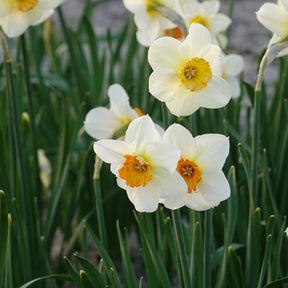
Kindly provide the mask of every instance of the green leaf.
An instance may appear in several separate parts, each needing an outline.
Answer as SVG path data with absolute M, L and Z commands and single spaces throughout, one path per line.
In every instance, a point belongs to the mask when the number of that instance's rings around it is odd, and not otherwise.
M 0 245 L 1 249 L 0 264 L 0 287 L 3 287 L 3 285 L 5 277 L 6 257 L 7 253 L 7 249 L 8 231 L 8 212 L 6 200 L 5 195 L 3 191 L 0 191 Z
M 67 281 L 73 282 L 72 279 L 73 278 L 69 275 L 63 274 L 54 274 L 52 275 L 45 276 L 43 277 L 37 278 L 28 282 L 20 287 L 21 288 L 26 288 L 36 283 L 47 279 L 51 279 Z
M 228 249 L 228 256 L 229 278 L 229 282 L 232 283 L 233 283 L 233 288 L 243 288 L 244 286 L 244 281 L 242 269 L 242 266 L 239 258 L 235 252 L 235 250 L 230 246 Z
M 91 283 L 93 283 L 93 286 L 97 288 L 98 287 L 105 287 L 105 282 L 102 277 L 101 275 L 94 265 L 87 260 L 83 258 L 76 254 L 74 254 L 78 262 L 82 267 L 82 268 L 85 272 L 86 275 Z
M 72 264 L 67 257 L 64 257 L 64 261 L 68 270 L 71 275 L 72 280 L 75 285 L 79 288 L 83 288 L 79 275 L 75 268 L 74 268 Z

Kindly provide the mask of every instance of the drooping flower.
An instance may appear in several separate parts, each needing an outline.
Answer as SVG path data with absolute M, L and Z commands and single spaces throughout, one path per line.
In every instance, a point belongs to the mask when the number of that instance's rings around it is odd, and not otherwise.
M 123 0 L 124 5 L 130 12 L 134 14 L 134 20 L 137 27 L 137 34 L 136 34 L 138 42 L 144 46 L 148 46 L 157 38 L 162 35 L 162 34 L 165 29 L 169 29 L 176 26 L 170 21 L 164 17 L 157 11 L 157 7 L 167 6 L 168 7 L 173 8 L 176 1 L 170 0 Z
M 236 98 L 240 96 L 241 92 L 240 86 L 239 75 L 243 70 L 244 66 L 244 61 L 242 56 L 234 54 L 230 54 L 228 55 L 223 55 L 222 59 L 222 63 L 223 71 L 222 78 L 225 79 L 230 86 L 231 90 L 231 94 L 232 98 Z
M 11 38 L 20 36 L 22 34 L 27 30 L 29 26 L 37 25 L 41 23 L 51 16 L 54 12 L 54 8 L 60 5 L 64 0 L 0 0 L 0 25 L 7 36 Z
M 278 42 L 284 38 L 288 36 L 288 0 L 277 0 L 277 4 L 271 3 L 264 3 L 256 13 L 256 17 L 261 24 L 273 33 L 273 35 L 269 43 L 269 46 L 273 44 Z M 280 52 L 278 56 L 288 55 L 288 49 L 284 49 L 284 50 Z
M 110 101 L 110 109 L 103 107 L 97 107 L 89 111 L 86 116 L 84 123 L 84 128 L 87 133 L 95 139 L 99 139 L 112 138 L 113 134 L 117 131 L 121 133 L 121 129 L 123 130 L 120 136 L 124 135 L 127 128 L 131 121 L 139 116 L 143 115 L 139 108 L 132 109 L 129 103 L 129 98 L 126 92 L 122 86 L 118 84 L 112 84 L 108 89 L 108 94 Z
M 229 101 L 231 97 L 231 89 L 227 82 L 221 77 L 223 72 L 221 60 L 221 49 L 216 45 L 211 44 L 211 36 L 208 30 L 203 25 L 192 23 L 187 38 L 182 42 L 171 37 L 163 37 L 155 40 L 149 49 L 148 54 L 148 60 L 153 69 L 149 79 L 149 92 L 160 101 L 165 102 L 171 113 L 177 116 L 186 116 L 192 114 L 201 107 L 210 108 L 219 108 L 225 106 Z
M 122 188 L 126 190 L 128 197 L 134 205 L 136 210 L 140 212 L 153 212 L 157 209 L 160 198 L 169 199 L 173 204 L 171 209 L 175 209 L 180 207 L 178 201 L 185 192 L 185 183 L 176 171 L 177 162 L 180 156 L 180 150 L 169 143 L 164 143 L 153 122 L 149 116 L 143 116 L 132 121 L 127 130 L 126 134 L 125 141 L 106 139 L 95 142 L 94 147 L 94 151 L 103 161 L 111 164 L 111 171 L 116 175 L 118 185 Z
M 201 3 L 197 1 L 185 0 L 179 0 L 179 7 L 180 5 L 179 14 L 183 17 L 188 29 L 192 23 L 198 23 L 203 25 L 210 31 L 212 38 L 212 42 L 222 45 L 220 46 L 225 48 L 227 44 L 227 40 L 223 33 L 228 28 L 231 23 L 231 19 L 224 14 L 220 13 L 219 14 L 220 2 L 215 0 L 211 1 L 205 1 Z M 164 32 L 164 34 L 168 36 L 172 36 L 178 39 L 183 38 L 183 35 L 179 29 L 180 28 L 173 28 Z
M 209 209 L 216 206 L 222 201 L 226 199 L 230 196 L 230 189 L 229 184 L 222 170 L 224 164 L 229 151 L 229 139 L 223 135 L 217 134 L 206 134 L 198 136 L 194 138 L 186 128 L 178 124 L 172 124 L 165 132 L 163 136 L 163 141 L 173 144 L 181 150 L 181 155 L 178 161 L 176 170 L 186 182 L 186 194 L 179 196 L 181 198 L 180 202 L 190 208 L 199 211 Z M 173 203 L 168 199 L 161 199 L 161 201 L 168 209 Z

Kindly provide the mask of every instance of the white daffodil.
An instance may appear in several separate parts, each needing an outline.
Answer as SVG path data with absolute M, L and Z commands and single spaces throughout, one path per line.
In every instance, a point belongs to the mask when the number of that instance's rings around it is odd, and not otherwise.
M 43 22 L 53 14 L 55 8 L 61 4 L 64 0 L 0 0 L 0 25 L 7 36 L 11 38 L 19 36 L 25 32 L 29 26 L 37 25 Z
M 271 3 L 264 3 L 256 13 L 256 16 L 258 20 L 262 25 L 273 33 L 273 35 L 269 43 L 269 46 L 273 44 L 278 42 L 285 37 L 288 36 L 288 0 L 278 0 L 277 4 Z M 288 55 L 288 49 L 284 49 L 284 50 L 280 52 L 278 56 Z
M 103 107 L 97 107 L 89 111 L 86 116 L 84 123 L 84 129 L 92 138 L 99 139 L 112 138 L 113 134 L 118 131 L 121 134 L 121 129 L 123 130 L 121 135 L 117 135 L 120 136 L 124 135 L 127 128 L 131 121 L 139 116 L 143 115 L 139 108 L 132 109 L 129 103 L 129 98 L 126 92 L 122 86 L 118 84 L 112 84 L 108 89 L 108 94 L 110 101 L 110 109 Z
M 286 234 L 288 238 L 288 226 L 284 232 L 286 233 Z
M 175 1 L 171 0 L 123 0 L 124 5 L 130 12 L 134 14 L 134 20 L 137 27 L 137 34 L 136 34 L 138 42 L 144 46 L 149 46 L 152 42 L 154 40 L 163 34 L 164 29 L 169 29 L 176 26 L 172 22 L 165 18 L 158 12 L 156 8 L 159 7 L 166 6 L 171 8 L 175 5 Z
M 153 212 L 157 209 L 160 198 L 169 199 L 173 204 L 171 209 L 179 208 L 178 200 L 185 191 L 186 184 L 175 170 L 180 156 L 180 150 L 169 143 L 164 143 L 153 122 L 149 116 L 143 116 L 132 121 L 127 130 L 126 134 L 125 141 L 106 139 L 95 142 L 94 147 L 95 152 L 104 162 L 111 163 L 111 171 L 116 175 L 118 185 L 127 191 L 128 198 L 134 205 L 136 210 L 140 212 Z
M 163 136 L 163 141 L 173 144 L 181 150 L 181 155 L 178 162 L 176 170 L 186 182 L 186 193 L 183 195 L 179 195 L 181 198 L 180 202 L 190 208 L 199 211 L 206 210 L 218 205 L 220 201 L 227 199 L 230 195 L 230 189 L 229 184 L 222 170 L 224 164 L 229 151 L 229 141 L 227 137 L 219 134 L 206 134 L 193 138 L 189 131 L 179 124 L 172 124 L 165 132 Z M 168 199 L 161 199 L 161 201 L 168 209 L 171 205 L 175 205 Z
M 165 102 L 171 113 L 177 116 L 186 116 L 192 114 L 201 107 L 210 108 L 219 108 L 225 106 L 229 101 L 231 97 L 231 90 L 229 85 L 222 77 L 223 70 L 221 59 L 221 49 L 216 45 L 211 44 L 211 35 L 207 28 L 200 24 L 192 23 L 187 38 L 182 42 L 171 37 L 163 37 L 154 41 L 148 51 L 148 60 L 154 71 L 151 74 L 149 80 L 149 89 L 151 94 L 161 101 Z
M 192 23 L 198 23 L 204 25 L 210 32 L 212 36 L 212 43 L 219 43 L 222 47 L 226 47 L 227 43 L 227 40 L 223 33 L 228 28 L 231 23 L 231 19 L 227 16 L 225 14 L 219 13 L 220 3 L 219 1 L 205 1 L 201 3 L 197 1 L 185 0 L 179 0 L 180 9 L 179 13 L 183 18 L 188 28 L 189 28 Z M 177 33 L 178 29 L 171 29 L 176 35 L 179 39 L 180 32 Z
M 222 62 L 223 71 L 222 78 L 225 79 L 230 86 L 231 88 L 231 94 L 232 98 L 236 98 L 240 96 L 241 92 L 240 85 L 239 74 L 243 71 L 244 67 L 244 61 L 242 56 L 234 54 L 224 55 L 223 53 Z

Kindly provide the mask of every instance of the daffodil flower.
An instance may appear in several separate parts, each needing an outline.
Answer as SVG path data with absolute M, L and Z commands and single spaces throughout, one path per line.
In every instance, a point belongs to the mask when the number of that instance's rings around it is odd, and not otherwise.
M 242 56 L 234 54 L 224 55 L 223 53 L 222 62 L 223 71 L 222 78 L 225 79 L 230 86 L 231 88 L 231 94 L 232 98 L 236 98 L 240 96 L 241 92 L 240 85 L 239 74 L 243 71 L 244 67 L 244 61 Z
M 148 46 L 157 38 L 162 35 L 162 34 L 165 29 L 169 29 L 176 26 L 172 22 L 165 18 L 157 11 L 157 7 L 167 6 L 171 8 L 174 6 L 176 1 L 170 0 L 123 0 L 124 5 L 130 12 L 134 14 L 134 20 L 137 27 L 137 32 L 136 34 L 138 42 L 144 46 Z
M 118 185 L 127 191 L 128 198 L 134 205 L 136 210 L 140 212 L 153 212 L 157 209 L 160 198 L 168 199 L 172 202 L 171 209 L 179 208 L 179 203 L 178 199 L 185 193 L 185 182 L 182 178 L 176 171 L 177 163 L 180 156 L 180 150 L 169 143 L 164 143 L 153 122 L 149 116 L 143 116 L 132 121 L 127 130 L 126 134 L 125 141 L 106 139 L 95 142 L 94 147 L 95 152 L 103 161 L 111 164 L 111 171 L 116 175 Z
M 189 34 L 183 42 L 171 37 L 163 37 L 154 41 L 148 51 L 148 60 L 154 71 L 151 74 L 149 80 L 149 92 L 160 101 L 165 102 L 171 113 L 177 116 L 186 116 L 192 114 L 201 107 L 210 108 L 219 108 L 225 106 L 229 101 L 231 97 L 231 90 L 229 85 L 222 77 L 223 70 L 221 60 L 221 50 L 219 46 L 211 44 L 212 39 L 210 33 L 207 28 L 200 24 L 192 23 L 189 30 Z
M 25 32 L 29 26 L 33 25 L 37 25 L 43 22 L 53 14 L 55 8 L 61 4 L 64 0 L 0 0 L 0 25 L 7 36 L 11 38 L 19 36 Z
M 288 226 L 285 231 L 283 232 L 285 232 L 287 237 L 288 237 Z
M 212 36 L 212 43 L 219 43 L 222 47 L 226 47 L 227 43 L 227 40 L 223 33 L 228 28 L 231 23 L 231 19 L 227 16 L 225 14 L 219 13 L 220 3 L 219 1 L 205 1 L 201 3 L 197 1 L 185 0 L 180 0 L 179 3 L 180 9 L 179 13 L 183 18 L 188 28 L 189 28 L 192 23 L 198 23 L 204 25 L 210 32 Z M 165 35 L 169 36 L 169 34 L 174 37 L 179 39 L 183 38 L 183 34 L 181 32 L 178 27 L 169 30 L 163 31 Z
M 89 135 L 95 139 L 99 139 L 112 138 L 113 134 L 118 131 L 121 135 L 117 135 L 120 136 L 124 135 L 127 128 L 131 121 L 136 118 L 143 115 L 140 109 L 132 109 L 129 103 L 129 98 L 126 92 L 122 86 L 118 84 L 112 84 L 108 89 L 108 94 L 110 101 L 110 109 L 103 107 L 97 107 L 89 111 L 85 118 L 84 125 L 84 129 Z
M 200 211 L 209 209 L 218 205 L 222 201 L 226 199 L 230 196 L 230 189 L 229 184 L 222 170 L 224 164 L 229 152 L 229 141 L 227 137 L 219 134 L 206 134 L 198 136 L 194 138 L 186 128 L 178 124 L 172 124 L 165 132 L 163 136 L 163 141 L 170 143 L 177 147 L 181 150 L 181 155 L 179 158 L 176 170 L 186 182 L 186 193 L 178 196 L 182 198 L 177 200 L 191 209 Z M 169 208 L 175 204 L 168 199 L 161 199 L 161 201 L 165 206 Z
M 278 42 L 287 36 L 288 36 L 288 0 L 278 0 L 277 4 L 271 3 L 264 3 L 256 13 L 256 17 L 261 24 L 273 33 L 273 35 L 269 43 L 269 46 L 273 44 Z M 288 55 L 288 49 L 284 49 L 284 50 L 280 52 L 278 56 Z

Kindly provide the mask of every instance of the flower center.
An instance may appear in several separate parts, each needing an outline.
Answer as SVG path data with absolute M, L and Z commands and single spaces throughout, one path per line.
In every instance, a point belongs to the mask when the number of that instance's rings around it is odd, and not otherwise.
M 153 15 L 158 14 L 158 12 L 156 8 L 162 6 L 163 4 L 163 0 L 146 0 L 146 8 L 147 14 Z
M 179 161 L 176 169 L 178 173 L 182 176 L 186 183 L 188 187 L 188 193 L 192 193 L 192 190 L 196 192 L 198 183 L 202 180 L 201 174 L 202 176 L 202 174 L 197 164 L 196 163 L 189 160 L 185 160 L 181 157 Z
M 119 170 L 119 174 L 120 178 L 126 180 L 126 185 L 130 186 L 131 187 L 137 187 L 141 186 L 145 187 L 147 184 L 152 178 L 152 173 L 150 164 L 144 161 L 141 157 L 129 155 L 124 155 L 125 159 L 126 159 L 122 166 Z
M 183 34 L 180 28 L 178 27 L 171 29 L 165 29 L 163 34 L 165 35 L 163 36 L 168 36 L 172 37 L 176 39 L 182 39 L 184 35 Z
M 207 28 L 208 30 L 209 28 L 209 22 L 203 17 L 199 15 L 198 15 L 194 17 L 189 21 L 189 26 L 193 23 L 197 23 L 201 24 Z
M 15 8 L 22 12 L 27 12 L 31 10 L 38 4 L 39 0 L 12 0 L 12 3 Z
M 198 91 L 207 86 L 208 82 L 212 79 L 212 72 L 210 66 L 208 62 L 202 58 L 200 58 L 196 57 L 191 59 L 182 66 L 179 71 L 179 77 L 181 81 L 187 89 L 189 89 L 191 92 Z

